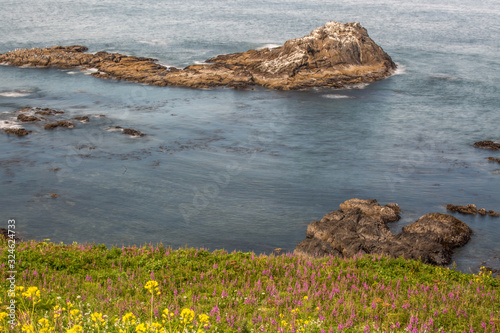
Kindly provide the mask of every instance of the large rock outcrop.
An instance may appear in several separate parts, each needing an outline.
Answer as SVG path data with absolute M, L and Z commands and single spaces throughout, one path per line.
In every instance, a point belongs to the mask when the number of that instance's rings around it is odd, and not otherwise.
M 389 229 L 386 223 L 397 221 L 400 217 L 400 210 L 398 205 L 393 203 L 381 207 L 376 200 L 362 200 L 354 198 L 341 204 L 339 210 L 326 214 L 321 221 L 316 221 L 309 224 L 307 230 L 307 238 L 298 244 L 295 249 L 295 254 L 306 256 L 320 256 L 331 255 L 349 257 L 359 253 L 385 254 L 395 257 L 403 256 L 407 259 L 421 260 L 425 263 L 444 265 L 451 262 L 452 250 L 467 243 L 473 231 L 465 223 L 450 215 L 438 213 L 431 213 L 423 216 L 415 222 L 403 228 L 402 233 L 395 235 Z
M 0 62 L 7 63 L 16 66 L 33 66 L 69 68 L 76 67 L 93 70 L 92 75 L 102 78 L 111 78 L 162 86 L 170 85 L 202 88 L 223 86 L 237 88 L 243 88 L 256 85 L 274 89 L 286 90 L 316 87 L 329 87 L 340 88 L 350 85 L 371 82 L 389 76 L 396 67 L 392 60 L 368 35 L 366 30 L 358 23 L 341 23 L 332 21 L 316 29 L 305 37 L 289 40 L 282 46 L 270 49 L 252 50 L 245 52 L 218 56 L 207 60 L 207 64 L 193 65 L 180 69 L 159 65 L 155 59 L 130 56 L 115 53 L 99 52 L 94 54 L 86 53 L 87 47 L 78 45 L 68 46 L 56 46 L 48 48 L 20 49 L 0 55 Z

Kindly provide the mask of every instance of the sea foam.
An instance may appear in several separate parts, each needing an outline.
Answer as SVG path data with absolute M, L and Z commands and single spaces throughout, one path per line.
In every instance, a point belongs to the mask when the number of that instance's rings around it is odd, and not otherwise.
M 333 94 L 325 94 L 327 95 L 322 95 L 322 97 L 332 99 L 352 99 L 356 97 L 347 95 Z
M 17 90 L 0 92 L 0 96 L 5 97 L 14 97 L 12 98 L 19 97 L 23 97 L 28 96 L 34 91 L 29 90 L 19 89 Z
M 257 48 L 257 50 L 266 49 L 264 48 L 271 49 L 276 48 L 281 46 L 283 45 L 268 43 L 270 44 L 264 44 L 264 45 Z

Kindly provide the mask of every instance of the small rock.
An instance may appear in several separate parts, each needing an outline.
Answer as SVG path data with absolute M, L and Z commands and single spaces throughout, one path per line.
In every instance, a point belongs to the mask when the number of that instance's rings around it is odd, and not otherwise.
M 123 134 L 125 134 L 133 136 L 139 136 L 141 137 L 145 135 L 145 134 L 137 130 L 128 128 L 127 129 L 123 129 Z
M 488 161 L 500 163 L 500 159 L 498 158 L 490 157 L 486 158 L 488 159 Z
M 447 210 L 453 212 L 457 212 L 463 214 L 470 214 L 474 215 L 477 213 L 477 209 L 476 205 L 472 204 L 466 205 L 467 206 L 459 205 L 448 204 L 446 207 Z
M 483 208 L 479 209 L 478 210 L 478 214 L 482 215 L 483 216 L 487 214 L 487 211 Z
M 46 124 L 44 128 L 47 130 L 51 130 L 57 127 L 73 128 L 74 126 L 74 124 L 68 121 L 57 121 L 59 122 Z
M 54 193 L 49 193 L 49 195 L 53 198 L 57 198 L 60 196 L 58 194 Z
M 28 116 L 24 114 L 19 114 L 17 118 L 18 121 L 25 122 L 31 122 L 40 121 L 40 119 L 34 116 Z
M 89 117 L 87 116 L 78 116 L 80 117 L 76 117 L 72 119 L 78 120 L 85 123 L 88 122 L 89 122 Z
M 19 136 L 23 136 L 27 135 L 32 132 L 27 130 L 23 128 L 7 128 L 9 129 L 4 129 L 4 132 L 8 134 L 14 134 Z
M 35 108 L 35 110 L 38 110 L 34 113 L 36 114 L 48 116 L 50 115 L 63 114 L 64 112 L 65 111 L 60 111 L 48 108 Z
M 483 141 L 475 142 L 474 145 L 476 147 L 484 149 L 499 150 L 500 148 L 500 143 L 498 143 L 488 140 Z
M 486 213 L 488 213 L 488 215 L 495 217 L 499 217 L 500 215 L 500 213 L 498 213 L 492 210 L 490 210 Z

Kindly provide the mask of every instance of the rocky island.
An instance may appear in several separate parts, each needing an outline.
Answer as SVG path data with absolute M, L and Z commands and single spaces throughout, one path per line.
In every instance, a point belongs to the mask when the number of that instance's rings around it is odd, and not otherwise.
M 430 213 L 420 217 L 417 221 L 405 226 L 399 234 L 394 234 L 389 230 L 387 223 L 399 221 L 401 210 L 395 202 L 382 206 L 375 200 L 364 200 L 353 198 L 340 204 L 340 209 L 326 214 L 321 220 L 310 223 L 307 228 L 307 237 L 296 246 L 294 253 L 298 255 L 309 257 L 332 255 L 342 257 L 351 257 L 359 253 L 382 254 L 397 257 L 402 256 L 406 259 L 420 260 L 424 263 L 438 265 L 445 265 L 451 262 L 453 249 L 465 245 L 470 239 L 472 231 L 465 223 L 450 215 L 439 213 Z
M 291 90 L 324 87 L 340 88 L 362 83 L 367 83 L 384 78 L 392 74 L 396 66 L 389 55 L 369 37 L 367 31 L 358 23 L 341 23 L 332 21 L 312 31 L 309 35 L 300 38 L 289 40 L 279 47 L 248 51 L 241 53 L 222 55 L 206 60 L 206 64 L 192 65 L 182 69 L 160 65 L 155 59 L 104 52 L 86 53 L 87 47 L 78 45 L 14 50 L 0 55 L 0 62 L 16 66 L 24 66 L 70 68 L 78 67 L 84 70 L 91 70 L 94 77 L 115 79 L 161 86 L 179 86 L 200 88 L 221 87 L 243 88 L 258 86 L 281 90 Z

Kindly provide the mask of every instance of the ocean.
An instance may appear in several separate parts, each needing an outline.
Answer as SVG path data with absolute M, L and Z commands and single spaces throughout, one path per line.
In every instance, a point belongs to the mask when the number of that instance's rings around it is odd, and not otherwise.
M 88 46 L 90 52 L 104 51 L 156 58 L 163 65 L 183 67 L 218 55 L 283 44 L 286 40 L 303 36 L 329 21 L 359 22 L 398 65 L 396 74 L 384 80 L 343 90 L 275 91 L 259 88 L 248 90 L 157 87 L 95 78 L 75 69 L 19 68 L 0 65 L 0 127 L 12 126 L 17 110 L 28 106 L 64 110 L 66 118 L 89 116 L 89 123 L 76 122 L 75 128 L 46 131 L 36 125 L 25 126 L 35 132 L 25 137 L 0 134 L 0 216 L 5 220 L 16 218 L 16 232 L 23 238 L 69 243 L 82 242 L 121 246 L 163 243 L 174 248 L 191 247 L 270 253 L 275 247 L 290 252 L 306 235 L 306 227 L 350 198 L 377 199 L 382 205 L 396 201 L 402 209 L 402 219 L 389 227 L 395 232 L 429 212 L 446 213 L 446 204 L 470 204 L 500 212 L 500 164 L 487 161 L 488 156 L 500 158 L 500 153 L 472 147 L 477 140 L 500 140 L 499 2 L 495 1 L 436 1 L 404 2 L 387 0 L 337 1 L 203 1 L 115 0 L 55 1 L 0 0 L 0 54 L 14 49 L 78 44 Z M 500 263 L 500 218 L 453 214 L 475 230 L 470 243 L 455 251 L 454 262 L 462 272 L 477 272 L 483 261 Z M 136 139 L 116 131 L 115 126 L 138 129 L 147 135 Z

